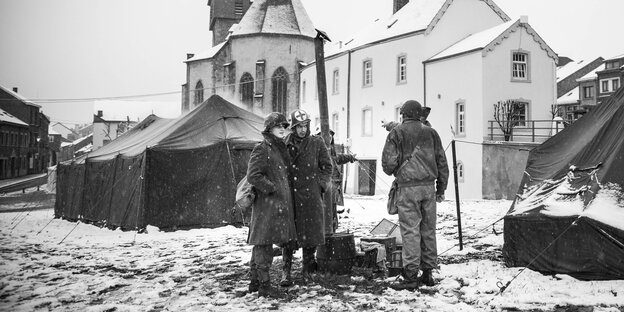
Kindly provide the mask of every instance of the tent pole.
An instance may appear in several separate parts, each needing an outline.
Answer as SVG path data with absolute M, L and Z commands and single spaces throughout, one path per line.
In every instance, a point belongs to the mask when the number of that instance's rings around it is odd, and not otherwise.
M 461 220 L 460 203 L 459 198 L 458 177 L 457 170 L 456 151 L 456 147 L 454 138 L 451 143 L 452 145 L 453 169 L 454 173 L 455 199 L 456 201 L 456 208 L 458 224 L 459 244 L 459 249 L 463 251 L 463 242 L 462 231 Z

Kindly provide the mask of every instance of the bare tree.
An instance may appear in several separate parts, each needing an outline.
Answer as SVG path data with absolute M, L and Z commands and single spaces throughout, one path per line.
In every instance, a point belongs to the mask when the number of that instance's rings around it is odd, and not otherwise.
M 505 141 L 509 141 L 513 135 L 513 128 L 518 124 L 519 118 L 521 111 L 521 106 L 519 102 L 515 100 L 507 99 L 509 100 L 499 101 L 494 105 L 494 118 L 498 124 L 500 129 L 503 133 Z

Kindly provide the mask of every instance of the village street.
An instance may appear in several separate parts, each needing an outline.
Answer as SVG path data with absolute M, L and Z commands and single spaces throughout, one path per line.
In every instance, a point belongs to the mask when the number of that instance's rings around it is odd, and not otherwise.
M 0 311 L 261 311 L 270 310 L 293 311 L 484 311 L 624 311 L 624 281 L 580 281 L 566 275 L 546 276 L 527 269 L 506 267 L 502 261 L 503 221 L 491 225 L 503 216 L 511 203 L 504 201 L 470 201 L 461 203 L 465 247 L 461 252 L 457 246 L 456 210 L 454 201 L 443 202 L 438 209 L 438 246 L 440 269 L 434 276 L 440 282 L 434 287 L 422 287 L 419 292 L 395 291 L 386 286 L 396 278 L 384 278 L 381 273 L 355 268 L 351 276 L 335 276 L 317 275 L 313 284 L 303 285 L 300 279 L 300 250 L 295 259 L 296 285 L 288 289 L 286 300 L 258 299 L 256 294 L 247 294 L 247 264 L 251 248 L 246 243 L 247 228 L 230 226 L 213 229 L 164 232 L 150 226 L 147 233 L 113 231 L 81 223 L 77 224 L 53 218 L 53 209 L 0 213 Z M 357 243 L 382 219 L 397 220 L 385 213 L 385 197 L 347 197 L 339 231 L 353 232 Z M 281 256 L 275 256 L 272 278 L 277 281 Z M 1 211 L 23 204 L 1 205 Z M 512 281 L 501 294 L 500 287 Z

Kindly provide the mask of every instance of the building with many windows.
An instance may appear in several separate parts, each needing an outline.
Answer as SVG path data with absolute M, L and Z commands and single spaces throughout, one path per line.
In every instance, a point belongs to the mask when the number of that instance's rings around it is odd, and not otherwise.
M 48 163 L 49 152 L 48 143 L 48 136 L 49 118 L 40 111 L 40 106 L 31 102 L 19 94 L 17 88 L 10 90 L 0 85 L 0 179 L 19 177 L 25 175 L 46 172 Z
M 349 41 L 326 45 L 325 60 L 327 80 L 336 91 L 328 92 L 330 126 L 336 133 L 336 141 L 344 145 L 361 160 L 355 165 L 350 165 L 346 180 L 348 192 L 365 195 L 386 194 L 393 179 L 381 171 L 381 151 L 388 133 L 381 125 L 385 121 L 400 121 L 399 110 L 405 100 L 414 99 L 431 108 L 429 120 L 440 135 L 445 147 L 454 139 L 459 140 L 457 153 L 459 190 L 463 198 L 497 198 L 506 197 L 502 188 L 517 190 L 516 177 L 507 169 L 504 157 L 495 158 L 486 145 L 493 141 L 503 140 L 501 131 L 493 121 L 495 103 L 511 99 L 518 111 L 514 128 L 516 132 L 528 134 L 529 141 L 533 125 L 532 120 L 551 120 L 550 109 L 556 98 L 555 70 L 558 56 L 529 24 L 526 17 L 512 20 L 492 0 L 423 0 L 401 1 L 395 0 L 395 12 L 390 18 L 378 20 Z M 316 92 L 316 67 L 311 63 L 301 71 L 301 108 L 310 112 L 314 116 L 318 116 L 318 101 L 308 95 Z M 547 130 L 542 130 L 544 139 L 551 133 Z M 452 156 L 449 148 L 446 153 L 450 163 Z M 454 183 L 451 175 L 449 190 Z M 513 139 L 522 141 L 521 136 Z

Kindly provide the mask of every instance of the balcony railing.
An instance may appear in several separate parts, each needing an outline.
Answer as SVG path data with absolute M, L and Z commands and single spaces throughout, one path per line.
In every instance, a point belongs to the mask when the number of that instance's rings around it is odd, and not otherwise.
M 545 141 L 564 129 L 572 121 L 562 120 L 530 120 L 518 121 L 518 125 L 513 127 L 510 133 L 504 134 L 496 120 L 489 120 L 488 135 L 487 139 L 491 141 L 504 141 L 527 142 L 536 142 L 540 143 Z

